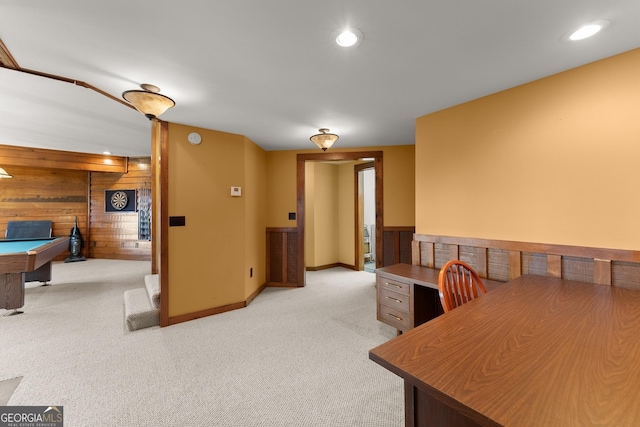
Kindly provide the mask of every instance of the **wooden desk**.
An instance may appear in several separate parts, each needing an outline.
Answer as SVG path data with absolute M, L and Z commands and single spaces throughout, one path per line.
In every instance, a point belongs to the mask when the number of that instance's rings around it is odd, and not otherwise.
M 405 379 L 405 425 L 456 426 L 638 426 L 640 418 L 640 291 L 539 276 L 523 276 L 371 350 L 369 358 Z
M 408 264 L 400 263 L 376 269 L 377 305 L 377 320 L 396 328 L 399 332 L 404 332 L 422 324 L 444 313 L 438 294 L 438 283 L 439 269 L 430 268 Z M 487 291 L 493 290 L 503 283 L 482 278 Z
M 61 237 L 57 238 L 29 239 L 12 239 L 0 240 L 0 308 L 7 309 L 18 309 L 24 305 L 24 292 L 25 273 L 33 271 L 50 261 L 68 248 L 69 237 Z

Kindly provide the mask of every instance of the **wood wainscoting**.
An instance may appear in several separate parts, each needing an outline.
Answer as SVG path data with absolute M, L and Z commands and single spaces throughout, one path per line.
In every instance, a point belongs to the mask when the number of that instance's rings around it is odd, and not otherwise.
M 640 251 L 522 242 L 444 236 L 415 234 L 412 244 L 412 259 L 411 264 L 434 268 L 439 268 L 449 260 L 460 259 L 471 265 L 481 277 L 504 282 L 514 279 L 525 274 L 539 275 L 640 290 Z
M 305 262 L 298 256 L 298 237 L 297 228 L 293 227 L 289 228 L 266 228 L 266 278 L 267 286 L 276 287 L 293 287 L 304 286 L 304 283 L 298 283 L 297 279 L 298 275 L 298 262 Z
M 415 230 L 415 226 L 404 226 L 402 227 L 383 227 L 383 256 L 382 265 L 378 265 L 378 267 L 391 265 L 401 263 L 411 264 L 412 260 L 412 243 Z
M 297 228 L 292 227 L 288 228 L 266 228 L 266 278 L 267 286 L 278 287 L 292 287 L 305 286 L 297 281 L 297 273 L 299 266 L 298 262 L 305 262 L 301 258 L 298 251 L 298 237 Z M 378 267 L 396 264 L 401 262 L 410 264 L 412 259 L 412 243 L 415 227 L 408 226 L 406 227 L 383 227 L 383 240 L 380 244 L 383 248 L 384 259 L 382 264 L 377 264 Z M 334 267 L 342 267 L 354 269 L 354 266 L 337 263 L 330 265 L 314 268 L 315 270 Z

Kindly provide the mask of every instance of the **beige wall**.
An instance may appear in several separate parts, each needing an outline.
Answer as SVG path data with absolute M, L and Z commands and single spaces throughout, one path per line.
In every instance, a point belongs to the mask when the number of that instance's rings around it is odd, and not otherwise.
M 310 161 L 305 170 L 305 222 L 304 226 L 305 230 L 305 238 L 304 242 L 305 246 L 305 266 L 315 266 L 315 215 L 316 210 L 315 207 L 316 200 L 315 191 L 315 181 L 314 177 L 315 173 L 315 163 Z
M 297 227 L 297 220 L 288 220 L 288 213 L 293 212 L 297 212 L 296 203 L 296 159 L 297 151 L 269 151 L 266 153 L 267 163 L 267 175 L 268 179 L 267 198 L 267 221 L 268 227 Z
M 305 247 L 309 247 L 306 240 L 306 236 L 312 236 L 311 253 L 305 255 L 306 266 L 311 267 L 324 266 L 338 262 L 338 234 L 340 218 L 338 214 L 339 202 L 337 195 L 338 183 L 338 170 L 335 165 L 317 162 L 310 166 L 311 172 L 307 176 L 310 181 L 308 188 L 313 187 L 313 198 L 305 199 L 306 206 L 305 213 L 313 210 L 313 216 L 305 215 Z
M 384 172 L 383 181 L 384 203 L 384 226 L 388 227 L 395 226 L 415 226 L 415 220 L 415 145 L 399 146 L 383 147 L 384 155 Z
M 383 151 L 383 162 L 384 222 L 384 226 L 414 226 L 415 201 L 414 199 L 415 181 L 414 169 L 415 163 L 414 145 L 397 146 L 345 148 L 330 148 L 334 152 Z M 295 227 L 297 222 L 288 220 L 288 212 L 296 212 L 296 156 L 300 153 L 317 153 L 319 150 L 306 150 L 302 151 L 267 151 L 268 197 L 268 208 L 267 219 L 269 227 Z
M 640 48 L 632 51 L 448 109 L 418 118 L 416 124 L 416 232 L 420 233 L 625 249 L 640 249 L 640 227 L 636 226 L 640 209 L 640 89 Z
M 315 229 L 310 229 L 311 224 L 317 224 L 319 220 L 315 207 L 326 208 L 328 202 L 322 203 L 317 202 L 317 187 L 309 182 L 316 182 L 318 178 L 313 178 L 315 167 L 323 163 L 307 162 L 305 182 L 306 189 L 305 232 L 305 260 L 308 267 L 316 267 L 336 263 L 354 265 L 355 236 L 353 163 L 336 166 L 328 165 L 323 166 L 324 173 L 328 173 L 326 167 L 332 167 L 337 177 L 331 177 L 331 181 L 337 179 L 334 196 L 337 200 L 331 199 L 331 205 L 336 206 L 338 217 L 322 234 L 324 241 L 316 241 L 320 233 Z M 414 198 L 415 184 L 414 168 L 415 160 L 414 145 L 408 146 L 396 146 L 330 149 L 336 152 L 383 151 L 383 192 L 384 226 L 414 226 L 415 202 Z M 297 221 L 288 219 L 288 212 L 296 212 L 296 171 L 297 153 L 318 153 L 317 149 L 302 151 L 267 151 L 268 197 L 268 208 L 267 219 L 269 227 L 296 227 Z
M 265 282 L 265 227 L 296 227 L 296 220 L 288 220 L 288 212 L 296 212 L 296 164 L 298 151 L 266 152 L 242 135 L 228 133 L 169 123 L 168 184 L 168 204 L 169 216 L 186 216 L 186 227 L 170 227 L 168 235 L 169 258 L 169 317 L 181 316 L 245 301 Z M 348 220 L 351 237 L 339 236 L 340 228 L 335 226 L 340 215 L 339 204 L 347 190 L 340 188 L 340 169 L 332 165 L 325 165 L 315 182 L 333 182 L 331 191 L 327 188 L 313 188 L 322 200 L 318 205 L 330 207 L 330 212 L 315 215 L 316 231 L 314 239 L 314 264 L 319 266 L 344 261 L 339 248 L 342 241 L 349 240 L 349 245 L 353 246 L 353 213 Z M 387 179 L 393 182 L 402 182 L 402 191 L 388 190 L 385 194 L 385 215 L 391 218 L 392 224 L 413 225 L 413 216 L 406 212 L 413 212 L 413 173 L 414 157 L 413 146 L 395 146 L 341 151 L 367 151 L 372 149 L 384 151 L 385 189 Z M 188 143 L 187 134 L 195 131 L 202 135 L 202 144 L 195 146 Z M 230 197 L 230 186 L 242 186 L 242 197 Z M 353 174 L 348 181 L 353 195 Z M 327 233 L 328 229 L 334 229 L 336 233 Z
M 169 173 L 169 216 L 186 216 L 186 227 L 169 227 L 168 239 L 169 253 L 169 317 L 196 312 L 244 301 L 249 294 L 264 282 L 264 235 L 265 215 L 263 211 L 266 177 L 263 168 L 265 152 L 243 136 L 170 123 L 168 163 Z M 194 130 L 202 135 L 202 144 L 194 146 L 187 142 L 187 134 Z M 242 197 L 232 197 L 229 192 L 232 185 L 242 187 Z M 249 280 L 249 270 L 254 267 L 254 277 Z
M 245 283 L 245 299 L 256 292 L 266 282 L 266 264 L 265 260 L 266 252 L 266 222 L 265 207 L 267 203 L 266 158 L 266 152 L 261 148 L 245 137 L 244 141 L 245 155 L 245 186 L 242 191 L 245 204 L 245 254 L 244 261 Z M 254 273 L 250 278 L 250 271 Z
M 338 187 L 336 190 L 338 201 L 337 245 L 338 245 L 337 262 L 346 265 L 355 265 L 355 207 L 354 168 L 355 164 L 361 162 L 350 162 L 335 167 L 337 168 Z
M 347 265 L 354 265 L 354 226 L 355 222 L 354 197 L 354 166 L 357 162 L 340 163 L 336 164 L 317 162 L 308 162 L 305 169 L 305 262 L 307 267 L 318 267 L 340 263 Z

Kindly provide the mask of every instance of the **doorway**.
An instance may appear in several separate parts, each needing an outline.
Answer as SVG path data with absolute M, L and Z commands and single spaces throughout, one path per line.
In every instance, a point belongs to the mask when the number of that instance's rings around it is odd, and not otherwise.
M 304 286 L 306 266 L 305 257 L 305 165 L 307 161 L 321 161 L 325 162 L 336 161 L 352 161 L 364 159 L 373 159 L 373 165 L 375 172 L 375 236 L 369 236 L 374 240 L 375 254 L 373 255 L 376 265 L 380 264 L 382 256 L 383 196 L 382 188 L 383 170 L 382 165 L 383 151 L 364 151 L 362 152 L 347 152 L 300 154 L 297 155 L 297 169 L 296 173 L 297 177 L 297 236 L 298 262 L 296 268 L 297 274 L 296 281 L 299 286 Z M 362 234 L 364 234 L 364 228 L 356 225 L 356 230 L 362 229 Z M 355 245 L 357 246 L 358 237 L 357 236 Z
M 375 250 L 376 244 L 375 233 L 376 225 L 375 204 L 376 200 L 375 191 L 375 165 L 373 161 L 354 165 L 355 213 L 355 227 L 356 233 L 355 256 L 355 270 L 362 271 L 374 272 L 375 266 Z

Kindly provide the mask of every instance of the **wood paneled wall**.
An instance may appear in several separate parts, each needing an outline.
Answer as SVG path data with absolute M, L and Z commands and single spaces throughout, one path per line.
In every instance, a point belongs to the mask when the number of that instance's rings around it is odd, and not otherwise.
M 297 278 L 298 262 L 304 262 L 298 255 L 298 239 L 297 228 L 266 228 L 266 276 L 267 286 L 278 287 L 290 287 L 303 286 L 303 283 L 298 283 Z
M 117 172 L 124 173 L 127 171 L 127 157 L 111 156 L 63 151 L 4 145 L 0 145 L 0 165 L 4 167 L 9 165 L 14 166 L 22 166 L 32 168 L 62 169 L 66 170 L 85 171 Z
M 87 237 L 87 202 L 89 173 L 85 171 L 46 169 L 18 166 L 10 166 L 9 170 L 13 178 L 0 180 L 0 236 L 5 237 L 7 221 L 48 220 L 53 221 L 53 236 L 69 236 L 76 216 L 83 238 Z M 56 260 L 64 259 L 69 253 L 65 252 L 57 257 Z
M 88 237 L 88 256 L 94 258 L 145 260 L 151 260 L 151 242 L 147 240 L 139 240 L 139 212 L 105 212 L 105 190 L 136 190 L 138 208 L 142 202 L 141 198 L 150 197 L 151 185 L 151 171 L 150 158 L 130 158 L 128 164 L 128 173 L 114 173 L 92 172 L 90 176 L 90 233 Z
M 54 236 L 69 236 L 76 216 L 84 242 L 82 253 L 86 257 L 121 259 L 147 260 L 151 259 L 151 241 L 138 241 L 138 213 L 105 213 L 104 194 L 107 189 L 127 189 L 144 190 L 150 197 L 151 179 L 150 158 L 129 158 L 0 145 L 0 165 L 11 174 L 14 178 L 0 180 L 0 238 L 5 235 L 7 222 L 13 220 L 52 220 Z M 56 260 L 63 260 L 69 253 L 59 255 Z
M 412 246 L 412 264 L 435 268 L 439 268 L 450 259 L 460 259 L 471 265 L 481 277 L 502 281 L 508 281 L 525 274 L 542 275 L 600 284 L 636 289 L 640 289 L 640 251 L 533 243 L 415 234 Z
M 403 227 L 383 227 L 383 255 L 382 266 L 387 266 L 399 263 L 405 263 L 410 264 L 412 259 L 412 242 L 415 231 L 415 227 L 411 226 Z

